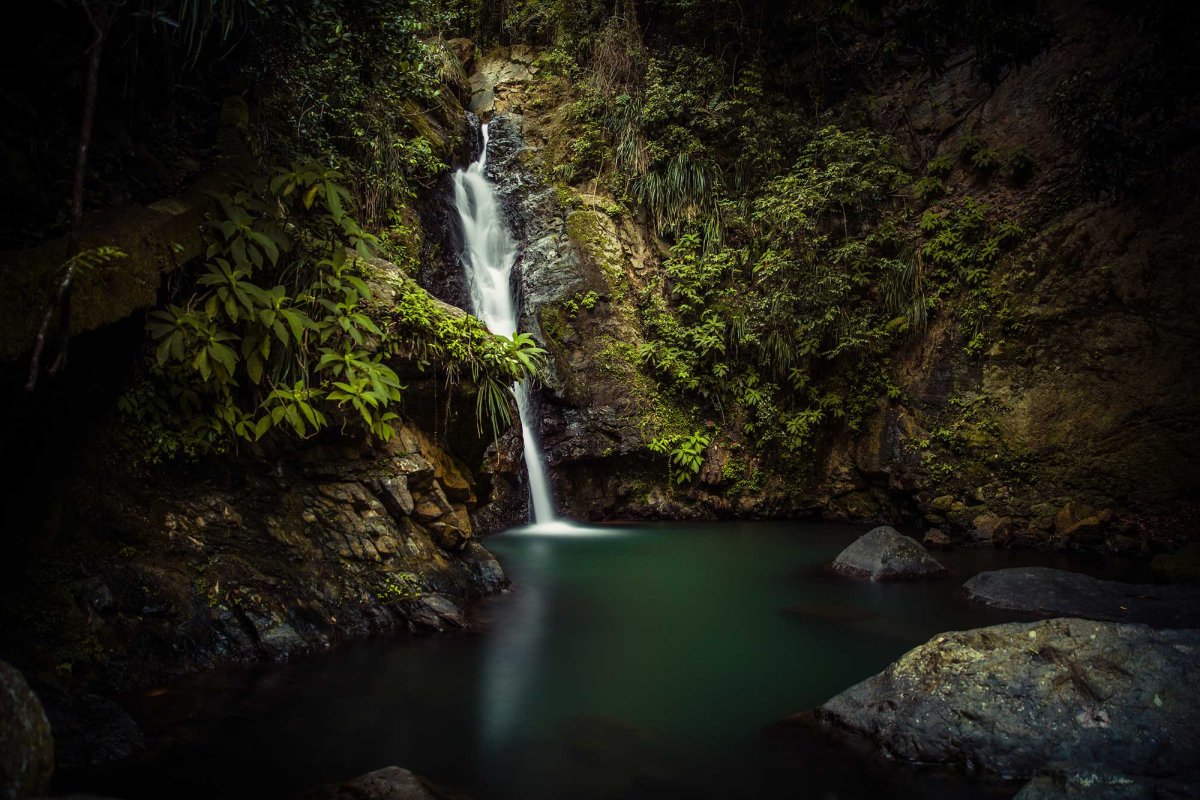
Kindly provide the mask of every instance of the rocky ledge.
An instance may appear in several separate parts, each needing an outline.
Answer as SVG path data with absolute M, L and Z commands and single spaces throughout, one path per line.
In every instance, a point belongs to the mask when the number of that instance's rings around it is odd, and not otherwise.
M 284 660 L 330 647 L 340 641 L 402 630 L 430 631 L 464 626 L 466 606 L 474 599 L 500 590 L 506 582 L 501 568 L 476 537 L 469 515 L 475 505 L 475 481 L 469 470 L 415 424 L 397 423 L 397 433 L 384 447 L 336 436 L 212 463 L 165 467 L 145 466 L 119 430 L 100 431 L 75 462 L 76 475 L 59 504 L 62 510 L 30 545 L 29 568 L 1 592 L 0 629 L 8 655 L 22 667 L 43 700 L 54 731 L 61 766 L 65 769 L 122 758 L 141 743 L 134 724 L 109 697 L 224 663 Z
M 1157 627 L 1200 628 L 1200 586 L 1169 586 L 1101 580 L 1084 574 L 1044 567 L 1023 567 L 984 572 L 973 577 L 963 585 L 968 598 L 978 603 L 997 608 L 1056 616 L 1071 616 L 1097 620 L 1142 623 Z
M 817 710 L 818 719 L 871 739 L 886 755 L 908 762 L 959 766 L 971 771 L 1007 779 L 1029 778 L 1056 765 L 1102 765 L 1106 773 L 1182 780 L 1196 786 L 1200 732 L 1200 630 L 1156 630 L 1146 626 L 1064 618 L 1031 623 L 1017 623 L 942 634 L 907 653 L 885 671 L 843 692 Z

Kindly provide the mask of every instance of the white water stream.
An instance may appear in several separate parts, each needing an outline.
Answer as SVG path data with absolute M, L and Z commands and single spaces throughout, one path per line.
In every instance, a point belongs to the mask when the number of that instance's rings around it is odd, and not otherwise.
M 516 258 L 516 247 L 502 217 L 496 192 L 484 174 L 489 140 L 488 124 L 481 125 L 482 145 L 478 159 L 453 175 L 455 202 L 462 224 L 464 246 L 461 258 L 468 280 L 474 312 L 493 333 L 510 337 L 517 331 L 517 306 L 511 284 L 511 274 Z M 539 530 L 572 527 L 557 521 L 539 444 L 531 426 L 527 382 L 513 385 L 513 391 L 519 411 L 533 512 L 533 521 Z

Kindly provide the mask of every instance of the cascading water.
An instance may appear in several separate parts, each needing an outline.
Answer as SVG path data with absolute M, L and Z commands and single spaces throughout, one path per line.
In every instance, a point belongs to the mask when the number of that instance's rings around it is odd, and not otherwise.
M 517 310 L 510 279 L 516 256 L 516 248 L 501 215 L 496 191 L 484 174 L 489 139 L 488 123 L 481 125 L 482 147 L 478 159 L 453 175 L 455 202 L 461 220 L 464 244 L 462 260 L 468 281 L 475 313 L 493 333 L 511 337 L 517 330 Z M 554 527 L 557 521 L 539 444 L 530 423 L 529 387 L 523 381 L 513 387 L 520 418 L 533 512 L 533 522 L 540 528 Z

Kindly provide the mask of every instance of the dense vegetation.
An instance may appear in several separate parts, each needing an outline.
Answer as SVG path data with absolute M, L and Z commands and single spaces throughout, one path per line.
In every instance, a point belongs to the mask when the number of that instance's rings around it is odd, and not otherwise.
M 1018 224 L 973 197 L 947 198 L 944 183 L 953 170 L 986 181 L 1024 181 L 1033 167 L 1024 153 L 999 153 L 968 135 L 931 154 L 915 152 L 869 125 L 869 98 L 844 102 L 865 87 L 833 84 L 825 75 L 863 73 L 837 66 L 858 56 L 865 30 L 880 42 L 874 69 L 939 69 L 949 55 L 974 46 L 979 75 L 990 82 L 1034 56 L 1047 39 L 1045 26 L 1029 5 L 982 3 L 846 4 L 801 3 L 778 14 L 759 7 L 745 14 L 715 2 L 650 3 L 584 12 L 575 4 L 527 3 L 514 10 L 501 34 L 520 39 L 541 37 L 555 47 L 541 59 L 541 92 L 571 102 L 569 156 L 555 168 L 554 178 L 581 191 L 603 191 L 662 236 L 671 253 L 636 303 L 647 337 L 634 358 L 693 418 L 693 424 L 652 438 L 650 448 L 672 454 L 681 478 L 698 471 L 697 444 L 711 439 L 701 420 L 720 420 L 718 435 L 755 442 L 758 452 L 779 454 L 791 466 L 804 466 L 822 432 L 856 427 L 881 399 L 897 397 L 889 359 L 907 336 L 941 315 L 955 320 L 968 353 L 978 354 L 1005 335 L 1005 295 L 991 269 L 1022 237 Z M 815 63 L 785 63 L 790 52 L 818 55 Z
M 654 431 L 648 443 L 691 475 L 713 436 L 750 440 L 792 465 L 803 465 L 823 433 L 856 427 L 870 410 L 898 393 L 890 363 L 909 335 L 940 319 L 952 325 L 972 357 L 1001 345 L 1013 325 L 997 263 L 1021 247 L 1026 233 L 1011 214 L 948 185 L 1022 184 L 1039 168 L 1023 149 L 1001 152 L 969 133 L 934 143 L 880 132 L 874 116 L 874 79 L 948 69 L 967 60 L 979 79 L 992 85 L 1046 48 L 1052 30 L 1035 2 L 929 0 L 738 5 L 722 0 L 444 2 L 440 0 L 308 0 L 296 4 L 250 0 L 89 0 L 44 8 L 47 33 L 28 48 L 47 85 L 37 105 L 11 108 L 0 137 L 30 145 L 10 150 L 14 175 L 38 174 L 37 192 L 13 214 L 9 241 L 63 231 L 70 173 L 61 157 L 74 135 L 60 106 L 78 96 L 81 68 L 43 65 L 46 41 L 89 54 L 100 40 L 108 44 L 98 85 L 95 142 L 86 173 L 88 207 L 175 191 L 223 153 L 228 178 L 213 202 L 205 264 L 174 283 L 150 325 L 150 359 L 122 407 L 152 433 L 151 450 L 167 455 L 255 440 L 280 427 L 304 437 L 334 421 L 387 439 L 403 388 L 390 360 L 400 356 L 438 364 L 477 383 L 480 414 L 502 425 L 509 410 L 502 386 L 536 370 L 540 349 L 530 341 L 495 342 L 474 323 L 443 314 L 411 282 L 389 288 L 389 308 L 375 301 L 382 278 L 367 265 L 378 254 L 412 272 L 422 236 L 413 206 L 452 158 L 455 133 L 440 121 L 458 116 L 461 67 L 445 40 L 467 34 L 481 48 L 508 41 L 542 44 L 536 103 L 569 105 L 569 151 L 551 176 L 569 191 L 599 191 L 655 232 L 669 251 L 661 271 L 633 300 L 647 339 L 631 358 L 691 420 Z M 1060 129 L 1079 149 L 1080 186 L 1088 192 L 1128 192 L 1157 146 L 1186 134 L 1174 106 L 1151 101 L 1175 96 L 1196 70 L 1173 44 L 1186 11 L 1165 1 L 1131 13 L 1160 40 L 1117 82 L 1073 75 L 1061 84 Z M 246 98 L 246 158 L 233 158 L 211 144 L 224 95 Z M 35 138 L 29 128 L 46 109 L 57 124 Z
M 205 263 L 172 281 L 166 302 L 148 321 L 151 355 L 120 404 L 154 460 L 223 450 L 238 440 L 256 441 L 278 428 L 304 438 L 331 424 L 360 429 L 383 441 L 390 439 L 404 389 L 392 365 L 396 358 L 438 371 L 452 382 L 467 377 L 476 391 L 478 418 L 497 431 L 509 424 L 508 384 L 537 372 L 541 351 L 527 336 L 508 340 L 491 336 L 477 320 L 443 310 L 410 280 L 372 266 L 375 255 L 411 271 L 422 245 L 413 202 L 434 176 L 444 172 L 458 132 L 443 120 L 460 119 L 446 81 L 462 70 L 432 34 L 445 18 L 434 4 L 398 1 L 276 3 L 142 0 L 138 2 L 89 2 L 59 11 L 90 23 L 99 43 L 127 45 L 105 63 L 93 102 L 99 106 L 96 151 L 83 175 L 89 206 L 126 166 L 130 156 L 109 141 L 113 135 L 150 141 L 164 124 L 174 135 L 144 157 L 192 161 L 194 169 L 218 154 L 223 175 L 211 191 Z M 197 116 L 221 93 L 243 95 L 249 104 L 224 102 L 220 151 L 204 150 L 206 137 L 166 121 L 120 117 L 131 106 L 155 97 Z M 146 61 L 162 57 L 183 80 L 176 86 L 161 86 Z M 147 194 L 179 188 L 180 181 L 157 181 L 137 187 Z M 42 231 L 53 233 L 59 223 L 36 203 L 27 212 L 45 214 Z M 113 86 L 122 79 L 132 85 L 136 100 Z M 50 158 L 34 149 L 32 159 Z

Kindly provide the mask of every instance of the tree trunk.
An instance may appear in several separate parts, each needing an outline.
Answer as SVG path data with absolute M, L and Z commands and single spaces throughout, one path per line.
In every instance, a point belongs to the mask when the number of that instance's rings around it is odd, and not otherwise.
M 83 7 L 94 30 L 94 37 L 88 52 L 89 59 L 80 132 L 72 190 L 67 266 L 53 301 L 44 315 L 35 343 L 26 390 L 33 391 L 36 386 L 47 333 L 56 308 L 60 309 L 60 326 L 61 344 L 59 352 L 49 371 L 52 376 L 65 364 L 69 334 L 69 313 L 70 293 L 76 266 L 74 258 L 79 253 L 84 201 L 84 195 L 87 161 L 93 131 L 101 56 L 109 25 L 108 8 L 102 3 L 93 8 L 85 2 Z

